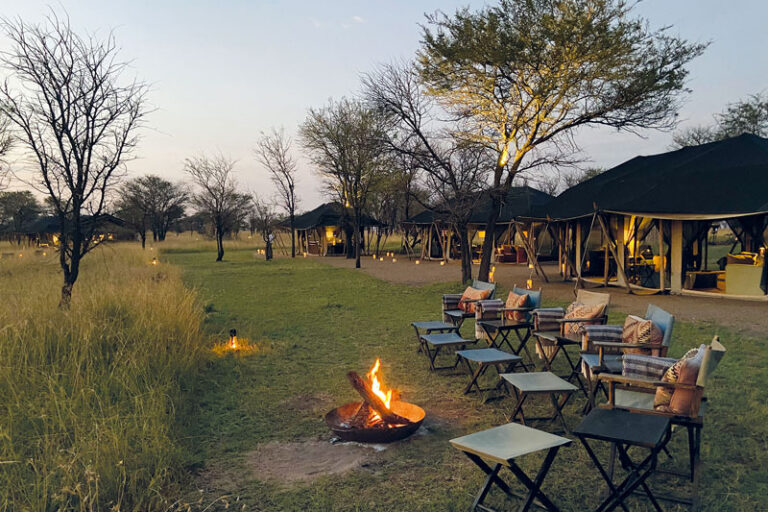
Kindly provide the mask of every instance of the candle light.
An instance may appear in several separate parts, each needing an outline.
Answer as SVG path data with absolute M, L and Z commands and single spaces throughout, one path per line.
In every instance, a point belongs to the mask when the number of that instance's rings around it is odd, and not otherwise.
M 442 261 L 441 260 L 440 265 L 443 266 L 445 265 L 445 261 Z
M 415 262 L 416 265 L 419 265 L 420 264 L 420 260 L 417 259 Z

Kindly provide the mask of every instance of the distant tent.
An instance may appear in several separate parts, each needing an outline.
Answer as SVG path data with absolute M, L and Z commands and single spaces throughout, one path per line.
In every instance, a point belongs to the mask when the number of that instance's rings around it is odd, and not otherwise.
M 585 276 L 605 285 L 614 283 L 631 289 L 636 286 L 682 293 L 712 293 L 745 296 L 764 295 L 768 289 L 768 271 L 759 256 L 753 256 L 753 266 L 729 264 L 723 271 L 708 268 L 708 233 L 714 221 L 726 221 L 738 239 L 744 252 L 755 254 L 765 252 L 765 235 L 768 224 L 768 140 L 748 133 L 736 137 L 650 156 L 635 157 L 562 193 L 546 207 L 547 218 L 559 221 L 558 233 L 565 250 L 561 259 L 561 271 L 579 281 Z
M 496 262 L 528 263 L 530 261 L 536 265 L 536 272 L 547 278 L 538 264 L 539 245 L 541 241 L 539 235 L 547 236 L 546 206 L 553 200 L 553 196 L 529 186 L 512 187 L 503 201 L 497 222 L 496 241 Z M 448 260 L 459 257 L 458 237 L 448 212 L 449 208 L 425 210 L 401 223 L 404 229 L 419 233 L 415 238 L 421 242 L 421 259 L 435 258 Z M 492 202 L 487 192 L 481 192 L 469 218 L 470 234 L 470 242 L 476 239 L 483 240 L 486 235 L 486 224 L 492 206 Z M 479 241 L 472 250 L 476 258 L 480 257 L 480 245 Z M 550 251 L 555 245 L 549 243 Z
M 326 255 L 343 254 L 347 251 L 347 235 L 351 229 L 351 213 L 340 204 L 334 202 L 321 205 L 310 211 L 295 217 L 294 223 L 299 239 L 299 246 L 304 254 Z M 362 230 L 381 224 L 369 215 L 363 215 L 360 226 Z M 280 225 L 285 229 L 289 228 L 289 223 L 285 221 Z

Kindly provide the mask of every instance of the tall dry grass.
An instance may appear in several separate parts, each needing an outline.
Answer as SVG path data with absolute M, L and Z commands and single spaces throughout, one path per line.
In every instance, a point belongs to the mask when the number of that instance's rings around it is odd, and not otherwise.
M 189 389 L 206 350 L 202 330 L 203 310 L 194 292 L 185 288 L 175 267 L 149 265 L 150 254 L 125 243 L 103 247 L 86 257 L 69 312 L 57 309 L 61 280 L 54 254 L 35 256 L 33 251 L 24 251 L 24 257 L 0 260 L 0 510 L 81 510 L 164 510 L 170 507 L 166 499 L 180 478 L 184 460 L 177 427 L 184 420 L 184 390 Z

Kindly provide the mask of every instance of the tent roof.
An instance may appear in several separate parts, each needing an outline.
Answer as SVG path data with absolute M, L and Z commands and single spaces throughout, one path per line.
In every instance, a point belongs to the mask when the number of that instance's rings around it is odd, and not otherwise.
M 334 203 L 325 203 L 310 211 L 302 214 L 295 217 L 294 222 L 295 228 L 299 230 L 303 230 L 326 226 L 339 226 L 341 223 L 341 216 L 343 208 L 341 204 L 333 202 Z M 374 226 L 379 224 L 376 220 L 369 216 L 363 215 L 361 227 Z
M 528 186 L 511 187 L 505 199 L 497 223 L 506 223 L 518 218 L 541 218 L 546 216 L 545 205 L 553 200 L 553 196 Z M 477 206 L 473 209 L 469 223 L 474 224 L 486 224 L 491 208 L 491 201 L 487 193 L 482 193 Z M 447 215 L 430 210 L 425 210 L 408 219 L 405 223 L 419 225 L 429 224 L 443 219 Z
M 736 137 L 650 156 L 639 156 L 627 161 L 564 192 L 547 206 L 546 213 L 553 219 L 567 219 L 588 216 L 597 210 L 626 214 L 635 214 L 658 218 L 683 219 L 710 219 L 768 213 L 768 140 L 748 133 Z
M 62 232 L 60 218 L 57 216 L 46 216 L 38 218 L 22 227 L 22 232 L 26 234 L 54 234 Z M 98 218 L 87 216 L 83 217 L 83 224 L 88 227 L 95 223 L 97 229 L 103 227 L 107 224 L 112 224 L 116 226 L 124 226 L 125 222 L 121 219 L 109 214 L 101 214 Z

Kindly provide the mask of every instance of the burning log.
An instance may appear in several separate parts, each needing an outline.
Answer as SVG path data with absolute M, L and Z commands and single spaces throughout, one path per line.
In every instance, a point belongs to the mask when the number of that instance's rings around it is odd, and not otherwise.
M 374 392 L 369 384 L 354 371 L 349 371 L 347 376 L 351 384 L 364 400 L 364 404 L 360 408 L 364 409 L 366 404 L 378 414 L 385 423 L 393 425 L 406 425 L 412 423 L 409 419 L 398 415 L 392 412 L 382 399 Z M 359 416 L 359 410 L 355 416 Z

